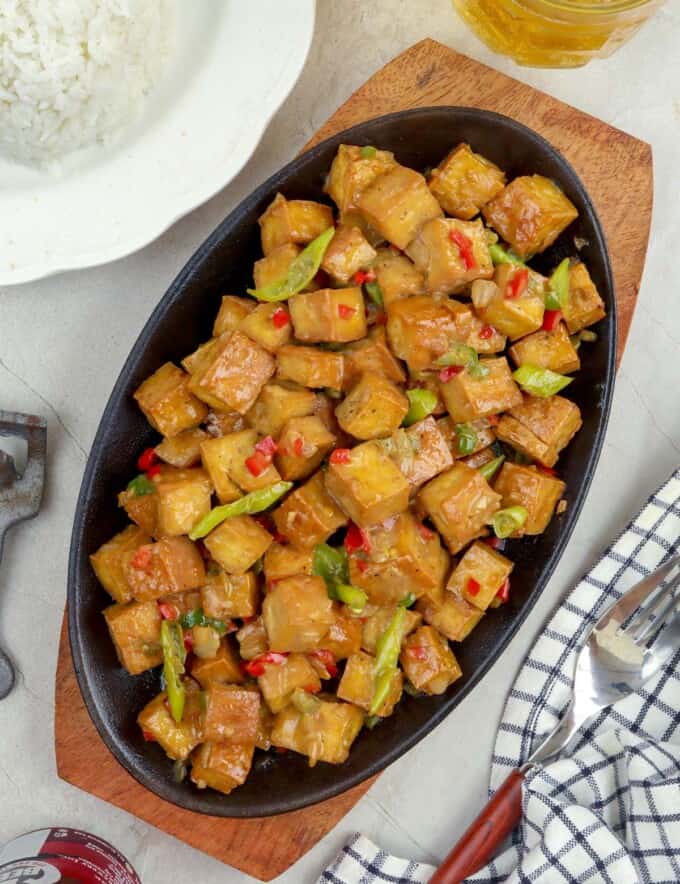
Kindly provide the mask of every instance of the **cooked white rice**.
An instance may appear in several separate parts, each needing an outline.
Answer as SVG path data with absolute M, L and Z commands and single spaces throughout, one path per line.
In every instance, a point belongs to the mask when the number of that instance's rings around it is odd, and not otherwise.
M 174 0 L 0 0 L 0 153 L 24 163 L 41 164 L 51 163 L 80 148 L 111 142 L 140 115 L 145 98 L 162 74 L 173 46 L 175 29 Z

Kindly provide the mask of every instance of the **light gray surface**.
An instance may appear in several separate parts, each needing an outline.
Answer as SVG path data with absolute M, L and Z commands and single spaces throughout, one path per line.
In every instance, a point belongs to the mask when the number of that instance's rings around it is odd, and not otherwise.
M 484 799 L 493 738 L 502 703 L 518 665 L 551 608 L 680 459 L 680 409 L 678 402 L 680 323 L 676 257 L 680 223 L 677 159 L 680 145 L 680 13 L 672 2 L 614 59 L 580 70 L 559 72 L 522 69 L 488 52 L 460 23 L 447 0 L 343 0 L 320 0 L 315 42 L 299 84 L 273 122 L 251 162 L 231 186 L 140 253 L 106 267 L 59 276 L 39 283 L 0 291 L 0 408 L 44 413 L 50 421 L 49 477 L 43 511 L 37 520 L 9 534 L 0 579 L 0 642 L 22 667 L 19 688 L 0 707 L 0 842 L 39 825 L 80 825 L 110 839 L 128 855 L 146 884 L 163 884 L 169 879 L 206 884 L 237 884 L 252 880 L 57 779 L 52 748 L 53 676 L 64 597 L 70 525 L 85 460 L 105 402 L 120 367 L 147 316 L 182 265 L 213 227 L 257 184 L 292 157 L 319 125 L 378 67 L 422 37 L 430 36 L 542 89 L 650 142 L 655 152 L 655 205 L 651 243 L 636 316 L 618 380 L 606 445 L 584 512 L 555 576 L 518 637 L 474 692 L 436 731 L 387 772 L 339 826 L 278 882 L 311 883 L 351 832 L 359 829 L 391 851 L 433 862 L 441 857 Z

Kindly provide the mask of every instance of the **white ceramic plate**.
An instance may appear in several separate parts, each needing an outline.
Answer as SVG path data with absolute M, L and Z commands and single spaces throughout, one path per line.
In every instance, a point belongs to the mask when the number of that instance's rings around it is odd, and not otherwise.
M 148 244 L 179 218 L 219 191 L 236 175 L 250 157 L 271 118 L 288 95 L 302 70 L 313 36 L 315 4 L 313 0 L 178 0 L 177 44 L 169 72 L 147 103 L 145 115 L 123 140 L 111 148 L 95 149 L 71 162 L 59 177 L 0 160 L 0 285 L 25 282 L 59 271 L 96 265 L 120 258 Z

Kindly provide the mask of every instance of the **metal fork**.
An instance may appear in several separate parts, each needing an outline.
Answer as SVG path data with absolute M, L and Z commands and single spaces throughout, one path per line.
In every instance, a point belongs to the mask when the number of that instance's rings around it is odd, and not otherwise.
M 483 866 L 521 819 L 522 783 L 527 772 L 556 755 L 567 747 L 580 727 L 619 700 L 638 690 L 668 662 L 680 647 L 680 556 L 675 556 L 634 586 L 604 612 L 588 632 L 576 658 L 573 693 L 569 704 L 556 728 L 542 741 L 523 765 L 511 773 L 453 849 L 431 879 L 429 884 L 457 884 Z

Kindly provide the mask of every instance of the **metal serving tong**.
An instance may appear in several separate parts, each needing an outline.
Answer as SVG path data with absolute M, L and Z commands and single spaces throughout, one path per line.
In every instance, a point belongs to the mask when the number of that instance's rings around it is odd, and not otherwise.
M 0 448 L 0 562 L 2 558 L 4 536 L 8 529 L 17 522 L 34 517 L 38 512 L 42 498 L 46 460 L 47 426 L 45 419 L 37 416 L 0 411 L 0 436 L 17 437 L 25 439 L 28 447 L 26 467 L 21 476 L 18 475 L 13 458 Z M 15 680 L 15 673 L 11 662 L 5 653 L 0 648 L 0 700 L 7 696 L 12 690 Z
M 588 633 L 576 658 L 574 686 L 572 698 L 559 724 L 537 747 L 524 765 L 511 773 L 456 845 L 430 880 L 430 884 L 457 884 L 487 863 L 497 848 L 520 821 L 522 810 L 522 784 L 526 773 L 565 749 L 578 729 L 599 713 L 631 693 L 637 691 L 670 660 L 680 647 L 680 592 L 680 556 L 675 556 L 637 584 L 606 610 Z

